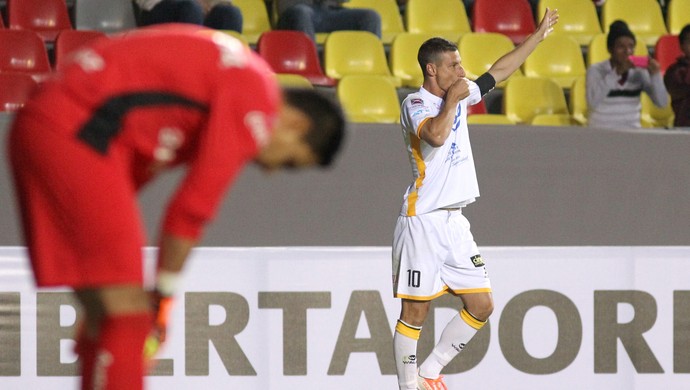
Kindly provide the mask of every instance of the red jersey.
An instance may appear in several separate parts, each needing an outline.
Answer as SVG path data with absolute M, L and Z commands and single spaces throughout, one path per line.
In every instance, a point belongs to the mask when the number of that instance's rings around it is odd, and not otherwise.
M 31 122 L 40 123 L 44 131 L 56 132 L 87 147 L 97 156 L 117 155 L 134 188 L 138 189 L 163 168 L 184 164 L 188 164 L 188 173 L 171 200 L 164 220 L 164 231 L 178 236 L 197 238 L 206 222 L 213 217 L 226 189 L 247 161 L 253 158 L 268 137 L 280 103 L 279 90 L 272 72 L 262 59 L 239 41 L 221 32 L 178 26 L 172 29 L 130 32 L 121 37 L 101 40 L 74 55 L 71 62 L 58 77 L 46 83 L 18 115 L 23 123 Z
M 247 162 L 252 159 L 269 136 L 280 102 L 279 88 L 269 67 L 245 45 L 220 31 L 174 26 L 165 30 L 139 30 L 117 38 L 100 40 L 74 54 L 73 60 L 55 79 L 47 81 L 16 116 L 8 140 L 9 153 L 21 210 L 25 238 L 37 284 L 41 286 L 69 285 L 76 288 L 142 282 L 141 249 L 146 240 L 137 200 L 137 191 L 159 171 L 177 165 L 186 165 L 187 173 L 168 203 L 162 231 L 179 237 L 198 238 L 204 225 L 214 216 L 227 188 Z

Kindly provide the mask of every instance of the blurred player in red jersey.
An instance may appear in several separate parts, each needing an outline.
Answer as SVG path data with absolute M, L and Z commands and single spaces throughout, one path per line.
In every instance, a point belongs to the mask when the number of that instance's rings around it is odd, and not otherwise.
M 226 190 L 246 164 L 253 162 L 267 170 L 329 165 L 339 149 L 344 131 L 344 120 L 340 108 L 331 101 L 310 90 L 280 90 L 269 67 L 247 47 L 223 33 L 173 25 L 159 30 L 142 30 L 111 39 L 100 40 L 74 54 L 73 63 L 54 79 L 46 82 L 17 115 L 7 142 L 26 240 L 37 286 L 70 286 L 84 309 L 84 324 L 76 342 L 81 363 L 82 389 L 142 389 L 145 366 L 143 348 L 148 335 L 164 338 L 167 309 L 185 261 L 207 222 L 213 218 Z M 156 293 L 145 292 L 142 278 L 142 247 L 147 242 L 137 203 L 137 191 L 162 169 L 185 164 L 188 172 L 169 201 L 160 233 Z

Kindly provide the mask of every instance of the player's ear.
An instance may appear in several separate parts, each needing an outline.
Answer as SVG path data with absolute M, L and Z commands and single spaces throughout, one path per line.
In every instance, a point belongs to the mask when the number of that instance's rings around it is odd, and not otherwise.
M 427 63 L 426 66 L 426 71 L 429 76 L 435 76 L 436 74 L 436 68 L 435 64 L 431 63 Z

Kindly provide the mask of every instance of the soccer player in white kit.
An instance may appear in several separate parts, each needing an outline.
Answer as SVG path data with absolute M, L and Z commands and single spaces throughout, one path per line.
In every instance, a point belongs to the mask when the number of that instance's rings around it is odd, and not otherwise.
M 428 39 L 419 49 L 418 58 L 425 79 L 420 90 L 407 96 L 401 107 L 401 124 L 414 179 L 405 193 L 402 208 L 395 227 L 392 255 L 394 296 L 402 299 L 402 311 L 395 327 L 394 348 L 399 389 L 447 389 L 440 372 L 463 348 L 486 322 L 493 309 L 491 286 L 484 262 L 470 231 L 470 225 L 460 210 L 479 196 L 477 180 L 466 120 L 467 106 L 475 104 L 498 83 L 508 78 L 551 31 L 558 18 L 557 10 L 547 10 L 536 31 L 512 51 L 502 57 L 484 74 L 475 81 L 467 80 L 456 44 L 441 38 Z M 418 368 L 416 356 L 417 343 L 432 300 L 449 292 L 461 299 L 464 307 L 445 327 L 437 344 L 428 358 Z

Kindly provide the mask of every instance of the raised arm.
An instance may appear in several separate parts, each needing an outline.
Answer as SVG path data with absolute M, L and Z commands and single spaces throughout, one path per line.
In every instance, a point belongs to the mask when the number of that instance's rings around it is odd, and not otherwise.
M 553 31 L 553 26 L 558 22 L 558 9 L 551 10 L 547 8 L 544 15 L 535 32 L 528 37 L 514 49 L 497 60 L 488 71 L 493 77 L 497 84 L 505 80 L 516 70 L 523 64 L 526 59 L 543 39 Z

